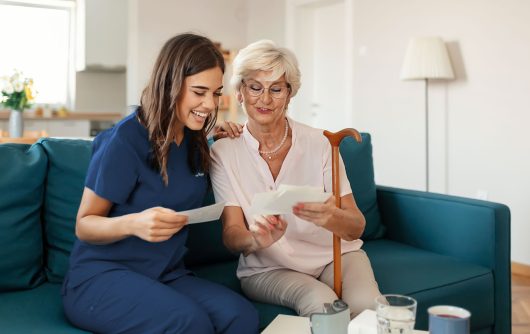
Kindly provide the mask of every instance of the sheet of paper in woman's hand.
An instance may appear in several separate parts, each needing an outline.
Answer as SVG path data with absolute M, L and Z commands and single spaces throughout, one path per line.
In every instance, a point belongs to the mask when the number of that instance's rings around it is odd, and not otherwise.
M 223 202 L 191 210 L 180 212 L 177 213 L 188 216 L 188 224 L 193 224 L 198 223 L 207 222 L 219 219 L 221 215 L 224 208 L 225 202 Z
M 292 213 L 292 207 L 298 203 L 305 202 L 317 202 L 321 203 L 326 201 L 332 194 L 330 193 L 325 193 L 321 187 L 282 185 L 278 186 L 278 190 L 274 191 L 259 193 L 254 195 L 251 206 L 251 210 L 252 214 L 269 215 L 287 214 Z

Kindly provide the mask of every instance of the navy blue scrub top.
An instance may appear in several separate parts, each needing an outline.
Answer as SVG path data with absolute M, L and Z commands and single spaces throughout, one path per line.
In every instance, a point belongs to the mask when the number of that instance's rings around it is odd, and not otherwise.
M 146 209 L 158 206 L 180 211 L 201 207 L 208 186 L 207 177 L 204 173 L 193 173 L 188 165 L 188 148 L 191 131 L 186 128 L 184 138 L 180 145 L 171 144 L 167 166 L 169 182 L 165 187 L 159 171 L 154 170 L 151 166 L 150 146 L 147 129 L 139 123 L 135 112 L 125 118 L 112 128 L 101 133 L 94 140 L 92 157 L 86 177 L 85 185 L 101 197 L 111 201 L 113 205 L 108 216 L 113 217 L 140 212 Z M 167 241 L 152 243 L 133 236 L 107 245 L 95 245 L 76 240 L 70 256 L 70 266 L 65 283 L 65 287 L 74 287 L 102 272 L 118 269 L 129 269 L 159 281 L 168 281 L 189 273 L 184 267 L 183 258 L 186 251 L 185 244 L 189 227 L 185 227 Z

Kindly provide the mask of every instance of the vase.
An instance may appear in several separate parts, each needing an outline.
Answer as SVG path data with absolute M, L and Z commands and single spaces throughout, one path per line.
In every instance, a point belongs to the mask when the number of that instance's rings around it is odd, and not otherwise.
M 10 113 L 9 124 L 9 136 L 13 138 L 19 138 L 23 136 L 24 121 L 23 118 L 22 111 L 13 109 Z

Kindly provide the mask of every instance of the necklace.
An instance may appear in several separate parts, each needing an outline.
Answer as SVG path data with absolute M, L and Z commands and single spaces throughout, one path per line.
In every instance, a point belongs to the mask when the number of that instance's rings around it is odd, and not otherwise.
M 277 147 L 270 151 L 264 151 L 258 150 L 259 153 L 263 155 L 267 155 L 267 157 L 270 161 L 271 160 L 273 155 L 277 153 L 279 150 L 284 144 L 287 138 L 289 126 L 288 124 L 288 120 L 286 118 L 285 128 L 285 132 L 282 139 L 280 143 Z

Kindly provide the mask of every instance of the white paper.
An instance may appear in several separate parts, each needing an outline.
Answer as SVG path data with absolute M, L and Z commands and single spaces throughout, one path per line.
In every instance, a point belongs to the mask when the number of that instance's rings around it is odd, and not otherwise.
M 211 205 L 187 211 L 179 212 L 179 214 L 188 216 L 188 224 L 193 224 L 207 222 L 219 219 L 223 211 L 226 202 L 222 202 Z
M 292 213 L 292 207 L 298 203 L 305 202 L 314 202 L 323 203 L 333 194 L 329 193 L 326 193 L 319 187 L 280 185 L 276 191 L 260 193 L 254 195 L 251 206 L 251 212 L 255 215 L 270 215 L 287 214 Z
M 372 310 L 368 309 L 362 312 L 357 316 L 351 320 L 348 326 L 348 334 L 377 334 L 377 327 L 376 312 Z

